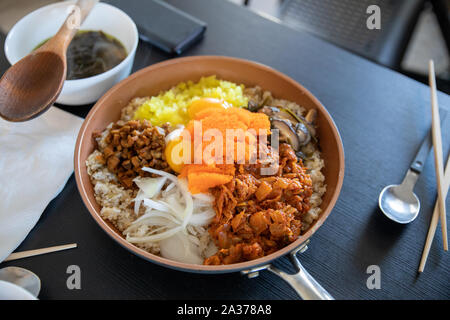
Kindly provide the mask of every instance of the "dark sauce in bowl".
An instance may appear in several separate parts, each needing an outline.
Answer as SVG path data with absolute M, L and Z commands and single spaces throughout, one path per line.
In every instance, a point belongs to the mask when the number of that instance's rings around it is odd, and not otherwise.
M 102 31 L 79 31 L 72 40 L 67 50 L 67 80 L 76 80 L 91 77 L 107 71 L 115 67 L 126 58 L 127 54 L 126 49 L 119 40 L 108 34 Z M 46 40 L 38 45 L 36 49 L 43 45 L 48 40 Z

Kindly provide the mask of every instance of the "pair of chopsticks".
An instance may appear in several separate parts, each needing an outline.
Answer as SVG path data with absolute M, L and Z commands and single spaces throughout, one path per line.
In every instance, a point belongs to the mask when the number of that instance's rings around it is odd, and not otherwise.
M 447 162 L 444 178 L 443 160 L 442 141 L 439 112 L 437 97 L 437 93 L 435 77 L 434 63 L 432 59 L 429 62 L 429 82 L 431 93 L 432 125 L 432 133 L 437 183 L 438 195 L 432 218 L 428 232 L 418 272 L 423 272 L 438 223 L 438 217 L 440 217 L 442 235 L 444 250 L 448 252 L 447 227 L 445 201 L 448 192 L 450 181 L 450 156 Z
M 24 251 L 15 253 L 13 253 L 7 257 L 3 262 L 10 261 L 39 255 L 60 251 L 74 248 L 78 247 L 76 243 L 72 243 L 74 244 L 71 244 L 56 246 L 45 248 L 33 250 Z

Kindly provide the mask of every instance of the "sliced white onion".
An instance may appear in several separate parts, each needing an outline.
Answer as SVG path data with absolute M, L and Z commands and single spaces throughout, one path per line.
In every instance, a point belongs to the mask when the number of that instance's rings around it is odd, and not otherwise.
M 158 234 L 142 237 L 136 237 L 128 236 L 127 235 L 126 240 L 131 243 L 139 243 L 152 242 L 156 242 L 169 238 L 183 229 L 181 226 L 179 226 Z
M 192 197 L 196 200 L 203 202 L 205 202 L 209 204 L 213 202 L 214 201 L 214 197 L 212 195 L 203 193 L 199 193 L 197 194 L 193 194 Z
M 158 210 L 164 212 L 171 212 L 171 210 L 169 206 L 163 202 L 158 200 L 154 200 L 145 198 L 144 200 L 143 198 L 143 203 L 147 208 L 152 209 Z
M 149 167 L 142 167 L 142 170 L 147 172 L 159 175 L 167 178 L 173 182 L 177 183 L 178 181 L 176 180 L 178 180 L 176 176 L 167 172 L 159 170 L 154 169 Z
M 215 216 L 216 215 L 214 211 L 215 210 L 209 210 L 202 212 L 193 214 L 189 220 L 189 224 L 196 226 L 205 226 L 209 225 Z
M 176 184 L 172 182 L 173 183 L 171 183 L 167 186 L 163 192 L 165 193 L 169 193 L 176 185 Z
M 178 232 L 172 236 L 165 239 L 160 242 L 161 255 L 166 258 L 177 261 L 186 263 L 197 264 L 202 264 L 203 260 L 200 254 L 200 250 L 198 248 L 195 244 L 191 242 L 187 235 L 182 232 Z
M 142 177 L 138 177 L 133 180 L 143 193 L 147 198 L 152 198 L 161 191 L 161 190 L 165 183 L 167 179 L 166 177 L 162 177 L 154 178 L 148 177 L 144 178 Z
M 178 185 L 185 199 L 186 207 L 184 214 L 183 228 L 185 228 L 193 213 L 193 200 L 191 194 L 188 189 L 187 180 L 185 179 L 178 179 Z
M 178 199 L 179 197 L 179 195 L 175 195 L 174 194 L 167 196 L 166 199 L 167 206 L 171 209 L 171 213 L 175 216 L 181 221 L 185 220 L 184 219 L 183 213 L 184 209 L 181 204 L 180 204 Z
M 193 210 L 193 200 L 191 195 L 189 191 L 188 191 L 186 179 L 179 179 L 175 176 L 169 173 L 151 168 L 147 167 L 143 167 L 142 170 L 145 171 L 163 176 L 167 177 L 169 179 L 174 182 L 178 185 L 185 200 L 185 203 L 186 207 L 183 214 L 184 220 L 182 226 L 184 228 L 185 228 L 192 214 Z
M 153 217 L 160 217 L 164 218 L 169 221 L 173 222 L 174 224 L 178 225 L 182 222 L 172 215 L 168 213 L 154 210 L 152 210 L 133 222 L 131 225 L 138 225 L 147 224 L 147 222 L 152 220 Z M 167 225 L 167 220 L 166 223 Z
M 143 167 L 142 170 L 160 176 L 156 178 L 135 178 L 136 185 L 140 188 L 135 200 L 135 213 L 138 214 L 142 204 L 146 209 L 146 213 L 134 221 L 124 232 L 128 241 L 135 244 L 144 243 L 159 242 L 162 256 L 173 260 L 191 263 L 201 264 L 203 260 L 200 254 L 200 241 L 196 236 L 201 228 L 209 224 L 215 215 L 212 205 L 213 198 L 206 194 L 198 194 L 193 197 L 189 191 L 186 179 L 178 179 L 175 175 L 148 167 Z M 182 128 L 176 130 L 182 131 Z
M 144 197 L 144 195 L 142 191 L 140 189 L 135 199 L 134 200 L 134 212 L 137 216 L 138 215 L 141 203 L 143 201 Z

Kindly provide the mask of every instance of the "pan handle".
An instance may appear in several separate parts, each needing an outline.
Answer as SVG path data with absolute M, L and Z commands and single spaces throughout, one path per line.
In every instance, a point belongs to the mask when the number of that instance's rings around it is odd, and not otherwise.
M 334 298 L 313 278 L 301 264 L 296 256 L 296 252 L 292 252 L 290 256 L 293 263 L 297 268 L 298 272 L 294 274 L 289 274 L 282 271 L 278 269 L 271 265 L 267 269 L 280 277 L 290 284 L 290 285 L 297 293 L 302 299 L 307 300 L 334 300 Z
M 250 277 L 254 277 L 258 275 L 258 271 L 266 269 L 285 280 L 297 293 L 303 300 L 334 300 L 334 298 L 311 276 L 301 264 L 296 255 L 299 251 L 304 252 L 307 248 L 306 244 L 290 253 L 290 257 L 293 264 L 297 268 L 298 272 L 294 274 L 289 274 L 282 271 L 269 264 L 262 267 L 242 272 Z

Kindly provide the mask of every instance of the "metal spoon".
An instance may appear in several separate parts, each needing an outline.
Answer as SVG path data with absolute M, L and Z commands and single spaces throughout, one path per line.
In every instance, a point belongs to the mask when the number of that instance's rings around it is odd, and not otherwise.
M 417 217 L 420 209 L 420 201 L 413 191 L 414 186 L 418 178 L 419 174 L 410 169 L 409 169 L 401 185 L 390 185 L 385 187 L 380 194 L 379 199 L 379 206 L 382 212 L 390 219 L 396 222 L 404 224 L 411 222 Z
M 400 185 L 390 185 L 385 187 L 381 192 L 379 196 L 379 206 L 384 215 L 390 219 L 398 223 L 405 224 L 412 222 L 418 215 L 420 208 L 420 201 L 413 191 L 414 187 L 421 172 L 424 166 L 432 146 L 432 133 L 431 130 L 424 140 L 403 181 Z M 443 125 L 447 112 L 442 116 L 441 125 Z
M 62 89 L 66 76 L 67 69 L 66 54 L 67 49 L 71 41 L 77 32 L 81 24 L 98 0 L 79 0 L 59 31 L 48 41 L 38 49 L 34 51 L 9 68 L 0 79 L 0 116 L 6 120 L 11 121 L 26 121 L 36 117 L 47 110 L 56 100 Z
M 0 269 L 0 280 L 1 280 L 15 284 L 30 292 L 33 296 L 37 297 L 40 291 L 41 287 L 41 283 L 40 279 L 37 275 L 30 271 L 26 269 L 18 267 L 7 267 Z

